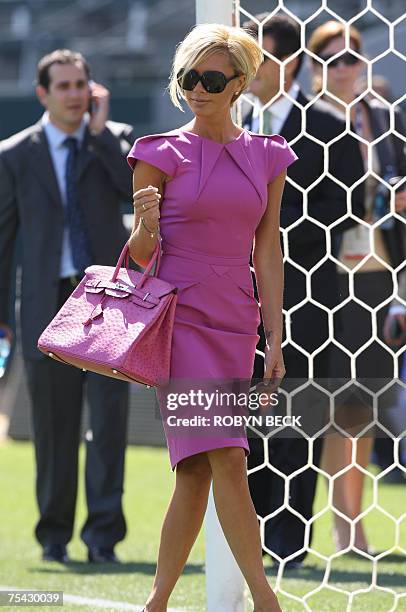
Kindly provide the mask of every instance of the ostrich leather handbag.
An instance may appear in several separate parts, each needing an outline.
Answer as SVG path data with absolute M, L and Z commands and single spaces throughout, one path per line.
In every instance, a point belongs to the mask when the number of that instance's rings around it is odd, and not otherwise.
M 129 247 L 127 242 L 115 267 L 92 265 L 86 269 L 85 276 L 39 338 L 38 348 L 48 356 L 64 363 L 104 375 L 128 381 L 137 382 L 150 386 L 165 385 L 169 379 L 171 347 L 176 301 L 176 288 L 157 277 L 160 260 L 160 247 L 159 243 L 144 273 L 128 270 Z M 155 273 L 150 275 L 151 269 L 156 262 Z M 121 268 L 124 261 L 125 267 Z

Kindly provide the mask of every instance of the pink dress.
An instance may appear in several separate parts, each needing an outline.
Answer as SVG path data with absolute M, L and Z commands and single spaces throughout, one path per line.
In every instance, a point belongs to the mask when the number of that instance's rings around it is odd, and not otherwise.
M 267 206 L 267 184 L 298 158 L 280 135 L 260 136 L 244 131 L 233 141 L 223 144 L 177 128 L 168 133 L 138 138 L 127 157 L 132 168 L 138 160 L 142 160 L 162 170 L 170 179 L 166 184 L 161 210 L 160 225 L 163 253 L 159 277 L 179 287 L 172 347 L 170 390 L 216 387 L 223 381 L 249 381 L 252 375 L 255 350 L 258 339 L 257 330 L 260 320 L 258 304 L 255 300 L 249 263 L 255 231 Z M 193 416 L 197 413 L 195 403 L 181 407 L 181 412 L 167 410 L 167 390 L 159 389 L 158 394 L 172 469 L 184 458 L 203 452 L 224 447 L 243 447 L 248 455 L 249 448 L 244 428 L 225 430 L 199 425 L 181 429 L 168 425 L 167 416 Z M 208 416 L 210 412 L 207 407 L 199 413 Z

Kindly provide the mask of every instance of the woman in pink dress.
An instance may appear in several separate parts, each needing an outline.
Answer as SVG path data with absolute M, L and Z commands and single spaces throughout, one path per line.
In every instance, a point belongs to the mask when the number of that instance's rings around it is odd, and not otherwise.
M 178 47 L 174 59 L 170 87 L 172 102 L 181 109 L 179 99 L 185 99 L 195 118 L 185 126 L 164 134 L 147 136 L 137 140 L 127 159 L 134 170 L 134 196 L 135 218 L 130 243 L 131 258 L 143 267 L 148 263 L 160 234 L 162 239 L 162 260 L 159 276 L 179 288 L 172 347 L 170 390 L 180 387 L 213 388 L 222 381 L 250 380 L 252 374 L 259 319 L 258 305 L 254 297 L 249 262 L 252 253 L 267 340 L 264 383 L 282 379 L 285 373 L 281 348 L 283 272 L 279 233 L 279 211 L 286 167 L 297 158 L 281 136 L 253 136 L 232 123 L 231 106 L 248 86 L 263 59 L 262 51 L 255 40 L 241 29 L 212 24 L 196 26 Z M 256 612 L 279 611 L 280 606 L 266 578 L 263 566 L 258 522 L 248 489 L 246 459 L 249 449 L 244 428 L 216 431 L 202 426 L 177 429 L 168 424 L 167 389 L 158 391 L 172 469 L 176 470 L 176 485 L 163 525 L 155 580 L 145 608 L 146 612 L 166 611 L 170 595 L 181 573 L 203 522 L 211 483 L 220 522 L 230 547 L 251 591 Z M 182 417 L 196 415 L 196 404 L 192 401 L 181 408 Z

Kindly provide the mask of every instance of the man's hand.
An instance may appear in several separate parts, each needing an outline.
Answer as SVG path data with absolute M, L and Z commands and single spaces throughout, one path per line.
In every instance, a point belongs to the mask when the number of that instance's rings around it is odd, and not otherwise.
M 403 312 L 397 312 L 393 313 L 389 312 L 385 320 L 383 332 L 385 341 L 390 345 L 394 347 L 399 347 L 404 345 L 406 341 L 406 307 Z
M 11 344 L 13 340 L 13 333 L 10 327 L 4 324 L 0 323 L 0 330 L 4 331 L 5 335 L 5 336 L 9 341 Z
M 400 191 L 395 193 L 395 208 L 396 212 L 406 212 L 406 191 Z
M 109 102 L 110 94 L 109 90 L 100 84 L 92 83 L 91 88 L 91 95 L 92 111 L 90 115 L 89 130 L 92 135 L 98 135 L 104 130 L 109 114 Z

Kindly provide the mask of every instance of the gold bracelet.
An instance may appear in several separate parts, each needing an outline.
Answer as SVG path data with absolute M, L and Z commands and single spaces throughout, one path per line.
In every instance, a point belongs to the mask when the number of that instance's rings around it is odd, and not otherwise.
M 142 226 L 143 226 L 145 230 L 149 233 L 151 238 L 158 234 L 158 227 L 156 231 L 151 231 L 146 225 L 143 217 L 140 217 Z

